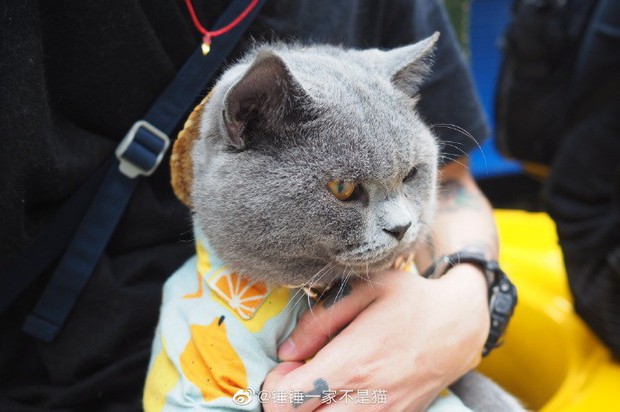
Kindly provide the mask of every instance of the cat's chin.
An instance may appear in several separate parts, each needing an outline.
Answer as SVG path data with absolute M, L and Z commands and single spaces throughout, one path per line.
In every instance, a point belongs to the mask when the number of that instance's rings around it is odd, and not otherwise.
M 398 258 L 404 255 L 408 255 L 413 248 L 412 244 L 410 247 L 388 248 L 381 248 L 365 251 L 356 251 L 340 253 L 336 254 L 333 258 L 335 263 L 339 266 L 353 271 L 359 274 L 366 274 L 374 272 L 382 271 L 394 266 L 394 264 Z
M 393 259 L 385 259 L 374 262 L 352 262 L 342 265 L 344 272 L 352 272 L 356 274 L 365 276 L 371 273 L 378 272 L 390 268 L 393 264 Z
M 362 261 L 341 263 L 336 261 L 324 262 L 316 266 L 314 270 L 307 272 L 308 266 L 304 270 L 300 270 L 293 272 L 288 270 L 281 273 L 294 273 L 298 276 L 283 276 L 279 273 L 270 273 L 266 276 L 254 276 L 254 279 L 262 281 L 271 287 L 307 288 L 319 290 L 327 288 L 345 278 L 353 278 L 357 277 L 366 278 L 370 275 L 393 267 L 395 259 L 391 254 L 376 261 Z

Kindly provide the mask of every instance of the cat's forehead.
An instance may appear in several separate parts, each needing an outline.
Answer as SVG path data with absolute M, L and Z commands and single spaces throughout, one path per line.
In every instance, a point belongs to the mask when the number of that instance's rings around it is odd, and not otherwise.
M 340 117 L 330 119 L 353 123 L 364 129 L 377 128 L 376 133 L 383 131 L 387 133 L 398 131 L 403 132 L 407 129 L 415 130 L 418 119 L 413 109 L 414 104 L 413 100 L 395 87 L 391 79 L 374 59 L 368 58 L 363 51 L 343 50 L 331 47 L 317 47 L 306 53 L 301 50 L 295 50 L 282 55 L 292 74 L 315 103 L 325 110 L 330 110 Z
M 363 52 L 354 50 L 344 50 L 327 46 L 320 46 L 306 49 L 297 49 L 281 52 L 282 57 L 295 78 L 301 85 L 305 91 L 317 101 L 327 103 L 337 103 L 341 105 L 351 104 L 358 108 L 363 108 L 358 100 L 365 101 L 370 104 L 378 102 L 389 97 L 393 98 L 399 95 L 390 80 L 380 68 L 375 60 L 367 58 Z
M 398 177 L 415 165 L 427 163 L 432 160 L 432 141 L 426 129 L 418 129 L 401 125 L 392 125 L 383 119 L 367 118 L 365 122 L 347 121 L 342 113 L 334 113 L 317 122 L 315 131 L 306 145 L 312 148 L 308 155 L 313 157 L 314 163 L 321 165 L 324 173 L 333 173 L 333 178 L 344 178 L 388 180 Z

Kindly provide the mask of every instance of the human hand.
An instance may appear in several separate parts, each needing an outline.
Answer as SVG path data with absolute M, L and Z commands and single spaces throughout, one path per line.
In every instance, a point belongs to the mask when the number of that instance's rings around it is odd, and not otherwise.
M 267 403 L 263 405 L 266 411 L 294 410 L 299 411 L 313 410 L 320 407 L 330 410 L 350 410 L 358 391 L 385 393 L 385 399 L 365 397 L 371 401 L 362 410 L 420 410 L 426 408 L 440 391 L 479 363 L 483 346 L 489 331 L 489 317 L 485 280 L 479 269 L 470 265 L 462 264 L 456 266 L 440 279 L 428 280 L 407 272 L 390 270 L 372 277 L 372 287 L 364 281 L 354 281 L 349 294 L 331 305 L 322 303 L 303 315 L 288 341 L 280 347 L 279 357 L 284 361 L 268 375 L 263 387 L 265 391 L 303 392 L 307 394 L 315 394 L 327 390 L 336 393 L 336 403 L 324 404 L 321 397 L 305 397 L 301 405 Z M 349 390 L 354 400 L 339 400 L 345 390 Z M 312 357 L 311 361 L 305 364 L 304 360 Z

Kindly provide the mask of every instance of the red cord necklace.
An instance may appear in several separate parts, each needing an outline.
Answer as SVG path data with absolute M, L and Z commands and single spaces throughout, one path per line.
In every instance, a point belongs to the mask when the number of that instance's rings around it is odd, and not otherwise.
M 259 0 L 251 0 L 250 4 L 231 22 L 227 25 L 220 29 L 212 31 L 209 31 L 200 24 L 194 9 L 191 0 L 184 0 L 190 14 L 192 20 L 197 30 L 203 34 L 203 43 L 201 46 L 203 54 L 205 55 L 209 53 L 211 44 L 211 38 L 219 36 L 229 31 L 239 24 L 251 11 L 255 7 Z

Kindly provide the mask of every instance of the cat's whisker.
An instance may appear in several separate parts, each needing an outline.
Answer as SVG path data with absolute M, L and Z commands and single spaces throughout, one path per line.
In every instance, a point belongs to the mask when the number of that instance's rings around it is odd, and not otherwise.
M 321 301 L 325 293 L 325 292 L 330 290 L 334 282 L 338 281 L 338 277 L 334 277 L 329 283 L 326 288 L 322 290 L 320 294 L 317 298 L 317 301 Z M 316 319 L 317 319 L 315 314 L 314 311 L 314 306 L 310 304 L 310 309 L 312 316 Z M 323 332 L 331 338 L 331 334 L 325 329 L 323 329 Z M 333 265 L 330 269 L 330 271 L 335 268 L 334 267 Z M 323 324 L 319 324 L 322 326 L 323 328 Z
M 376 290 L 375 290 L 373 285 L 383 285 L 388 283 L 381 282 L 376 280 L 372 280 L 369 273 L 367 273 L 367 278 L 360 276 L 360 278 L 364 279 L 369 285 L 372 289 L 376 297 Z M 389 263 L 394 263 L 389 260 L 390 258 L 386 257 L 383 257 L 377 262 L 382 263 L 382 262 Z
M 329 262 L 307 281 L 301 288 L 311 289 L 316 286 L 318 282 L 319 282 L 334 269 L 334 262 Z
M 306 293 L 307 302 L 309 309 L 310 312 L 312 316 L 316 319 L 316 316 L 314 312 L 314 306 L 311 301 L 310 295 Z
M 419 243 L 425 244 L 424 242 L 428 241 L 432 241 L 432 239 L 427 239 L 433 234 L 433 230 L 431 225 L 427 222 L 422 219 L 418 219 L 418 225 L 420 226 L 420 230 L 417 238 L 415 242 L 416 248 Z
M 372 281 L 370 277 L 369 268 L 368 263 L 366 263 L 365 268 L 365 279 L 369 288 L 375 297 L 377 296 L 376 291 L 373 286 Z
M 454 147 L 463 153 L 463 156 L 455 155 L 448 155 L 444 154 L 439 156 L 439 160 L 445 163 L 452 162 L 457 163 L 465 168 L 465 169 L 470 170 L 470 169 L 469 165 L 462 162 L 458 159 L 466 158 L 470 158 L 469 154 L 463 151 L 459 148 Z M 452 146 L 450 145 L 445 145 L 448 146 Z
M 366 263 L 366 266 L 365 275 L 361 275 L 355 271 L 355 270 L 350 267 L 347 268 L 357 277 L 361 279 L 366 282 L 367 285 L 372 292 L 374 296 L 377 296 L 376 290 L 374 288 L 372 279 L 370 277 L 368 263 Z
M 352 274 L 356 276 L 357 277 L 361 278 L 361 277 L 354 269 L 347 265 L 347 269 L 352 273 L 349 274 Z
M 320 303 L 321 298 L 327 289 L 328 291 L 332 284 L 336 279 L 336 277 L 334 277 L 329 283 L 326 288 L 322 291 L 321 292 L 317 299 Z M 306 296 L 308 296 L 308 305 L 310 308 L 310 312 L 314 318 L 315 319 L 317 319 L 316 315 L 314 312 L 314 305 L 310 304 L 310 297 L 307 293 Z M 331 266 L 327 272 L 324 273 L 329 273 L 334 267 L 335 266 Z M 325 266 L 330 266 L 334 262 L 330 262 Z M 329 332 L 325 330 L 322 331 L 326 333 L 327 334 L 329 334 Z M 316 282 L 311 286 L 309 286 L 310 288 L 316 284 Z M 323 327 L 323 325 L 320 326 Z
M 429 126 L 431 130 L 435 128 L 436 127 L 441 127 L 456 131 L 462 134 L 467 137 L 471 140 L 476 143 L 479 149 L 482 150 L 481 146 L 478 143 L 471 133 L 469 132 L 465 129 L 457 125 L 448 123 L 437 123 Z M 442 142 L 444 141 L 442 138 Z
M 343 273 L 343 277 L 340 285 L 335 297 L 334 302 L 335 304 L 341 298 L 345 287 L 350 277 L 350 273 Z M 345 270 L 351 270 L 349 266 L 347 266 Z
M 427 222 L 424 222 L 426 221 L 420 219 L 419 222 L 420 225 L 428 230 L 425 232 L 425 236 L 420 236 L 418 240 L 427 246 L 432 247 L 434 251 L 436 247 L 436 242 L 438 241 L 432 226 Z
M 442 141 L 441 144 L 442 146 L 451 147 L 457 150 L 462 153 L 465 157 L 469 157 L 469 153 L 462 149 L 462 143 L 459 142 L 446 140 L 447 141 Z
M 444 154 L 440 155 L 440 159 L 443 160 L 448 160 L 452 161 L 457 160 L 461 158 L 470 158 L 470 154 L 464 151 L 460 148 L 446 143 L 445 147 L 451 147 L 460 152 L 460 154 Z
M 339 279 L 336 277 L 334 277 L 324 289 L 322 289 L 318 297 L 317 298 L 318 301 L 322 301 L 323 298 L 326 293 L 330 291 L 333 285 Z
M 324 270 L 325 270 L 325 272 L 321 274 L 321 276 L 315 279 L 316 275 L 311 278 L 306 287 L 310 289 L 311 289 L 320 281 L 326 276 L 332 272 L 332 271 L 335 267 L 335 262 L 330 262 L 320 271 Z M 332 279 L 329 283 L 327 287 L 322 291 L 320 296 L 322 296 L 324 290 L 326 290 L 333 283 L 334 279 Z M 318 274 L 321 271 L 316 273 Z
M 455 141 L 449 140 L 442 140 L 440 144 L 450 146 L 454 148 L 459 149 L 464 153 L 466 153 L 462 150 L 462 146 L 466 145 L 462 142 Z
M 283 311 L 288 310 L 292 310 L 306 294 L 304 290 L 305 287 L 313 287 L 317 283 L 327 274 L 333 269 L 332 264 L 334 263 L 329 262 L 307 281 L 302 285 L 297 290 L 287 303 Z M 298 293 L 301 296 L 297 297 Z
M 442 160 L 446 159 L 450 162 L 456 163 L 460 165 L 464 168 L 468 170 L 470 170 L 470 166 L 458 160 L 460 157 L 451 158 L 448 156 L 442 156 Z
M 304 295 L 308 298 L 308 302 L 310 310 L 313 311 L 313 306 L 310 301 L 310 296 L 305 292 L 304 288 L 311 288 L 334 269 L 333 262 L 329 262 L 324 266 L 314 275 L 300 287 L 295 292 L 292 297 L 290 297 L 285 306 L 282 310 L 282 313 L 293 310 L 298 303 L 303 299 Z
M 422 226 L 427 228 L 426 233 L 418 238 L 419 245 L 425 246 L 429 249 L 430 253 L 430 257 L 434 262 L 435 258 L 436 260 L 438 247 L 437 248 L 438 241 L 437 237 L 431 225 L 421 219 L 418 223 Z
M 194 243 L 194 245 L 197 241 L 196 237 L 195 239 L 194 231 L 191 229 L 189 229 L 182 232 L 181 233 L 181 237 L 185 237 L 187 234 L 188 238 L 186 239 L 181 239 L 180 242 L 183 243 Z
M 297 289 L 295 293 L 294 293 L 292 297 L 290 297 L 285 306 L 282 310 L 282 313 L 287 313 L 287 311 L 291 311 L 297 304 L 301 298 L 303 298 L 304 293 L 303 289 Z M 270 331 L 276 326 L 275 324 L 271 326 L 271 329 L 266 329 Z M 298 294 L 300 294 L 300 296 L 298 299 Z
M 290 297 L 285 306 L 282 310 L 282 313 L 287 313 L 287 311 L 292 311 L 294 308 L 303 297 L 305 294 L 303 290 L 304 289 L 298 288 L 291 298 Z M 275 324 L 270 327 L 274 328 L 276 326 Z
M 488 167 L 485 154 L 481 146 L 478 142 L 473 136 L 473 135 L 463 128 L 457 125 L 453 124 L 448 124 L 441 123 L 437 124 L 434 124 L 429 127 L 432 129 L 436 127 L 441 127 L 456 131 L 462 134 L 467 137 L 476 144 L 482 155 L 485 166 L 485 169 L 488 175 Z
M 350 277 L 350 274 L 343 273 L 343 277 L 339 288 L 334 299 L 334 304 L 338 302 L 338 301 L 343 295 L 344 289 Z M 328 324 L 331 324 L 331 320 L 333 315 L 333 311 L 331 311 L 330 314 Z M 328 336 L 330 340 L 331 340 L 333 336 L 332 336 L 331 332 L 328 332 Z M 352 270 L 347 266 L 345 270 L 347 269 Z
M 421 177 L 428 178 L 429 178 L 430 174 L 429 172 L 423 171 L 421 170 L 417 173 L 419 173 Z
M 331 272 L 331 270 L 335 267 L 331 265 L 334 263 L 332 261 L 325 266 L 330 268 L 311 284 L 305 287 L 312 289 L 310 288 L 312 288 L 326 275 Z M 316 316 L 314 312 L 314 304 L 313 306 L 310 300 L 310 295 L 306 294 L 308 301 L 309 309 L 312 315 L 316 320 Z M 317 298 L 318 301 L 320 301 L 323 295 L 325 290 L 329 289 L 334 280 L 334 278 L 328 285 L 320 294 Z M 316 275 L 312 277 L 314 278 Z

